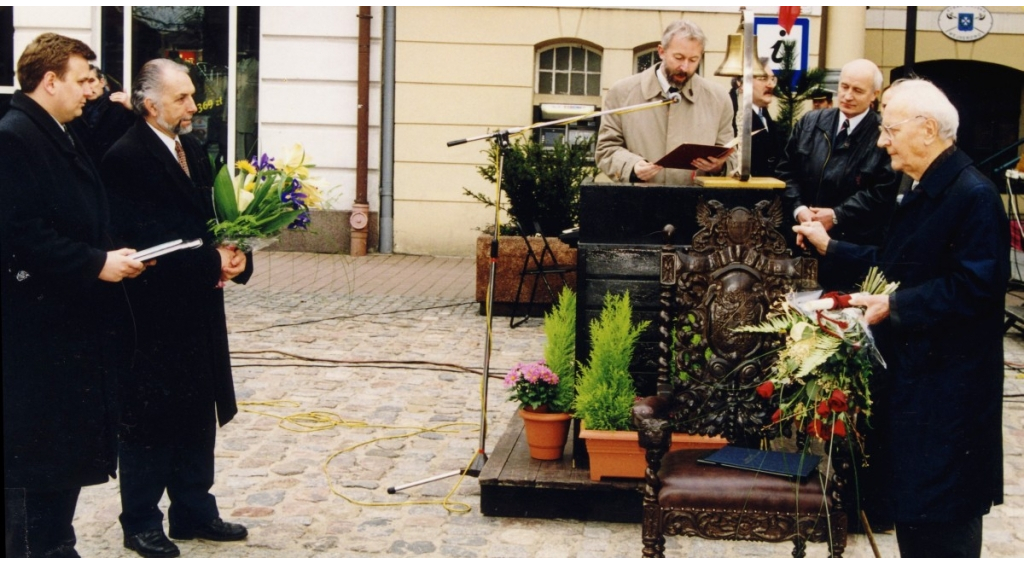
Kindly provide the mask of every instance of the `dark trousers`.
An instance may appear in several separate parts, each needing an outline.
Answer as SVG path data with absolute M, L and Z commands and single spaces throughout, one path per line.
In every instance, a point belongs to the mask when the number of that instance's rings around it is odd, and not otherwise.
M 951 523 L 937 523 L 908 525 L 896 523 L 896 532 L 901 558 L 947 558 L 951 557 L 970 558 L 980 558 L 982 543 L 982 516 Z
M 215 422 L 199 434 L 167 444 L 154 445 L 122 439 L 119 450 L 120 492 L 122 507 L 120 521 L 125 534 L 129 535 L 162 528 L 163 513 L 157 508 L 165 490 L 170 500 L 168 518 L 171 529 L 189 530 L 195 526 L 208 523 L 219 516 L 215 498 L 209 491 L 213 485 L 214 467 Z
M 51 557 L 79 557 L 75 550 L 76 538 L 72 522 L 81 488 L 75 488 L 66 490 L 50 491 L 19 488 L 4 488 L 5 512 L 5 558 Z

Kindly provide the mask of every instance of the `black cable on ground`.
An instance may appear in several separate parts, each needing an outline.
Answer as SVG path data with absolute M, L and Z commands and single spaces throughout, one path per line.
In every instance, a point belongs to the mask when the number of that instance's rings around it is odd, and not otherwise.
M 461 302 L 457 303 L 435 306 L 371 313 L 370 312 L 335 316 L 311 320 L 302 321 L 291 323 L 276 324 L 254 329 L 236 330 L 231 333 L 250 333 L 262 331 L 269 329 L 300 326 L 336 320 L 352 319 L 365 316 L 369 316 L 386 315 L 449 308 L 476 304 L 476 302 Z

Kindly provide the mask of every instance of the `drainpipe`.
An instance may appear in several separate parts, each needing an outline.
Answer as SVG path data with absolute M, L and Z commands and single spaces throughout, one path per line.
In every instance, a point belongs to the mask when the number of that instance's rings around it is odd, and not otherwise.
M 917 6 L 908 6 L 906 11 L 904 68 L 903 77 L 911 77 L 914 73 L 914 63 L 916 59 L 916 43 L 917 21 Z
M 381 132 L 381 164 L 380 209 L 379 220 L 380 224 L 379 253 L 389 254 L 393 253 L 394 154 L 395 98 L 395 77 L 396 7 L 383 7 L 383 26 Z
M 357 110 L 356 194 L 350 218 L 351 232 L 351 256 L 365 256 L 367 252 L 367 242 L 369 210 L 367 195 L 368 146 L 369 88 L 370 40 L 370 25 L 371 15 L 369 6 L 360 6 L 359 11 Z

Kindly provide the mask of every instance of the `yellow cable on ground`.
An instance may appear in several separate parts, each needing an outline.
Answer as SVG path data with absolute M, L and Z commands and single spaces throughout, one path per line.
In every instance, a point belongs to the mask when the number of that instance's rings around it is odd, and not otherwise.
M 468 431 L 479 431 L 479 424 L 461 422 L 447 423 L 431 427 L 372 425 L 365 422 L 346 420 L 333 413 L 316 411 L 283 416 L 251 408 L 260 406 L 275 408 L 299 408 L 300 403 L 288 400 L 275 400 L 271 401 L 237 401 L 240 411 L 277 419 L 279 427 L 290 432 L 308 433 L 328 430 L 337 427 L 369 429 L 412 430 L 408 432 L 366 440 L 333 453 L 324 461 L 321 467 L 331 493 L 352 504 L 367 507 L 379 507 L 417 505 L 440 505 L 452 513 L 467 513 L 471 511 L 471 506 L 463 502 L 450 500 L 461 484 L 466 474 L 460 474 L 457 482 L 443 499 L 435 501 L 367 502 L 355 500 L 341 493 L 335 486 L 329 472 L 329 465 L 338 456 L 364 446 L 381 441 L 407 438 L 429 432 L 452 434 Z M 467 468 L 472 466 L 479 453 L 475 453 Z

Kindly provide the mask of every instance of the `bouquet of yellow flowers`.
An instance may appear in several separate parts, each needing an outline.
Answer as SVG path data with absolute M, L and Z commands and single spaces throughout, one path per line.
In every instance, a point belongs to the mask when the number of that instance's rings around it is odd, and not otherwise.
M 757 393 L 766 400 L 778 394 L 780 406 L 772 417 L 773 423 L 785 425 L 795 422 L 811 436 L 825 440 L 847 436 L 851 413 L 861 413 L 866 417 L 870 416 L 871 400 L 869 381 L 876 363 L 884 365 L 860 309 L 844 306 L 849 297 L 827 294 L 821 300 L 803 301 L 791 295 L 779 304 L 766 321 L 758 325 L 736 328 L 741 332 L 781 334 L 785 342 L 777 351 L 769 379 L 757 387 Z M 884 276 L 873 267 L 860 287 L 861 292 L 873 294 L 892 294 L 899 284 L 887 282 Z
M 209 222 L 211 230 L 218 242 L 235 246 L 245 251 L 251 251 L 266 245 L 284 229 L 306 229 L 310 221 L 308 211 L 319 206 L 321 201 L 320 193 L 308 171 L 313 167 L 301 145 L 296 144 L 277 163 L 265 153 L 260 157 L 236 162 L 237 173 L 233 178 L 225 166 L 214 179 L 213 196 L 216 218 Z

